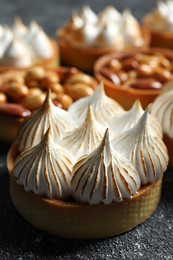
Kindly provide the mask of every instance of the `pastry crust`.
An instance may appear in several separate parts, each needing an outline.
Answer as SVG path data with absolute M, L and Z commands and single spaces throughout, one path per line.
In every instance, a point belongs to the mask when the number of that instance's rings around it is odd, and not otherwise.
M 115 202 L 109 205 L 99 204 L 101 205 L 89 205 L 72 202 L 67 202 L 56 200 L 46 199 L 33 193 L 24 190 L 23 186 L 17 184 L 13 176 L 14 160 L 17 154 L 17 144 L 14 143 L 9 151 L 7 159 L 7 164 L 10 176 L 10 194 L 14 205 L 17 210 L 23 217 L 25 219 L 35 227 L 56 235 L 69 238 L 86 239 L 92 239 L 109 237 L 129 231 L 146 220 L 155 210 L 160 200 L 161 191 L 162 177 L 154 183 L 143 186 L 136 195 L 129 199 L 127 199 L 122 202 Z
M 106 94 L 117 101 L 119 103 L 127 110 L 131 108 L 136 99 L 139 99 L 143 108 L 147 108 L 148 104 L 152 103 L 155 98 L 160 94 L 160 90 L 158 89 L 140 89 L 128 88 L 127 86 L 123 85 L 116 85 L 101 74 L 101 68 L 110 61 L 115 58 L 118 59 L 126 56 L 129 54 L 134 55 L 140 51 L 136 49 L 136 50 L 127 51 L 116 53 L 115 52 L 104 56 L 99 58 L 96 62 L 94 66 L 94 73 L 97 80 L 103 82 L 105 89 Z M 143 49 L 139 50 L 143 53 L 144 52 L 150 54 L 154 52 L 162 53 L 172 58 L 173 58 L 173 53 L 171 50 L 155 48 L 149 48 L 147 49 Z
M 169 137 L 168 135 L 164 133 L 163 136 L 163 140 L 168 150 L 169 160 L 169 164 L 172 169 L 173 169 L 173 138 Z
M 17 135 L 18 131 L 22 124 L 25 119 L 23 118 L 17 118 L 10 116 L 8 116 L 0 114 L 0 125 L 1 123 L 0 130 L 0 141 L 6 142 L 8 143 L 12 143 L 15 139 Z
M 95 47 L 90 47 L 88 46 L 84 47 L 82 46 L 80 47 L 66 40 L 64 36 L 63 35 L 58 37 L 58 33 L 57 32 L 59 51 L 60 51 L 60 55 L 61 63 L 64 65 L 77 67 L 77 68 L 88 72 L 92 72 L 93 70 L 94 64 L 97 59 L 103 55 L 116 51 L 116 48 L 112 47 L 99 47 L 101 48 Z M 144 43 L 143 47 L 147 47 L 149 46 L 150 38 L 148 31 L 146 28 L 141 28 L 141 31 L 144 39 Z M 134 47 L 129 47 L 126 49 L 137 49 Z

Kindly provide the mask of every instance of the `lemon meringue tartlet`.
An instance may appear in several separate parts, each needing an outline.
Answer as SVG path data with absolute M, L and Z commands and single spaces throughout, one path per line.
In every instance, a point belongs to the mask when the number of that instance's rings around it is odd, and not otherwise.
M 159 0 L 156 7 L 147 14 L 144 17 L 142 21 L 143 26 L 145 26 L 148 30 L 150 34 L 151 38 L 151 43 L 150 41 L 151 46 L 158 47 L 162 47 L 166 48 L 173 49 L 173 23 L 172 19 L 173 11 L 173 4 L 171 0 L 167 0 L 165 1 Z
M 93 68 L 94 63 L 96 59 L 105 54 L 118 50 L 122 50 L 128 48 L 137 48 L 145 46 L 148 46 L 149 41 L 149 37 L 146 29 L 141 29 L 141 28 L 138 22 L 127 8 L 122 14 L 117 11 L 113 6 L 108 6 L 104 9 L 98 14 L 94 13 L 89 6 L 84 6 L 82 10 L 78 14 L 77 12 L 73 12 L 69 20 L 62 28 L 58 29 L 57 34 L 58 45 L 60 50 L 61 62 L 66 65 L 70 66 L 74 66 L 80 69 L 91 72 Z
M 55 105 L 64 109 L 68 109 L 72 102 L 86 96 L 92 95 L 97 87 L 98 83 L 94 78 L 81 72 L 74 68 L 46 69 L 40 66 L 33 66 L 35 67 L 19 70 L 9 70 L 1 73 L 0 82 L 0 140 L 7 142 L 13 142 L 22 123 L 26 118 L 43 104 L 47 90 L 51 88 L 51 97 Z
M 63 131 L 59 138 L 55 138 L 61 127 L 65 116 L 61 117 L 57 108 L 55 108 L 48 94 L 45 103 L 39 111 L 34 113 L 24 124 L 19 133 L 18 138 L 8 151 L 7 164 L 10 176 L 10 194 L 14 205 L 18 212 L 30 223 L 35 227 L 63 237 L 83 239 L 111 237 L 130 230 L 145 221 L 155 210 L 160 200 L 161 188 L 163 173 L 166 169 L 168 161 L 167 150 L 158 133 L 153 128 L 149 118 L 149 110 L 141 111 L 141 115 L 137 121 L 130 129 L 126 129 L 121 133 L 114 134 L 107 128 L 96 119 L 92 106 L 88 103 L 88 109 L 82 124 L 76 126 L 70 119 L 69 124 L 71 130 Z M 68 110 L 63 112 L 69 114 Z
M 13 68 L 21 68 L 30 67 L 33 65 L 41 65 L 47 67 L 56 68 L 59 62 L 58 59 L 58 49 L 56 44 L 54 40 L 47 36 L 43 29 L 35 22 L 37 21 L 32 21 L 28 27 L 24 25 L 21 19 L 17 17 L 14 23 L 11 27 L 1 25 L 0 36 L 0 71 L 7 70 Z
M 173 82 L 172 80 L 169 84 L 172 88 L 170 88 L 170 90 L 164 92 L 159 95 L 153 103 L 151 107 L 151 112 L 158 120 L 162 127 L 163 131 L 163 140 L 167 147 L 169 156 L 169 163 L 172 168 L 173 168 Z

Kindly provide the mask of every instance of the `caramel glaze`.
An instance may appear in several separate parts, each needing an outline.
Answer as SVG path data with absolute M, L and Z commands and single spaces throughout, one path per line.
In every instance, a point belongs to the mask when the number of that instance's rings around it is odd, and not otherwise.
M 24 118 L 29 116 L 31 114 L 30 110 L 27 109 L 22 106 L 22 105 L 10 103 L 6 103 L 8 104 L 4 104 L 0 105 L 0 114 L 3 114 L 9 116 L 7 115 L 15 117 L 20 117 Z

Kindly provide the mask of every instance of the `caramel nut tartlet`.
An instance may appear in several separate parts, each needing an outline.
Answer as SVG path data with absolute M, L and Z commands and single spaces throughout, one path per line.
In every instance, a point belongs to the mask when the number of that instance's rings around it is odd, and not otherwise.
M 20 126 L 24 120 L 30 114 L 42 105 L 46 95 L 46 93 L 50 88 L 51 92 L 51 97 L 55 105 L 60 107 L 66 109 L 76 100 L 86 96 L 92 95 L 98 85 L 95 79 L 85 74 L 74 68 L 60 68 L 56 70 L 50 69 L 45 69 L 42 67 L 37 66 L 29 69 L 22 70 L 9 70 L 5 72 L 0 74 L 1 81 L 0 84 L 0 122 L 1 126 L 0 131 L 0 140 L 10 142 L 14 141 L 17 132 Z
M 170 81 L 173 77 L 173 69 L 172 65 L 173 57 L 173 52 L 170 50 L 158 48 L 147 48 L 149 49 L 138 50 L 134 50 L 116 53 L 109 54 L 102 57 L 97 60 L 94 67 L 95 76 L 99 81 L 103 81 L 105 86 L 105 90 L 108 95 L 113 98 L 122 105 L 125 109 L 129 109 L 132 105 L 136 99 L 139 99 L 143 107 L 145 108 L 158 96 L 162 89 L 165 83 Z
M 82 10 L 78 14 L 77 12 L 73 12 L 69 20 L 62 28 L 58 29 L 57 34 L 57 39 L 60 52 L 61 59 L 62 65 L 74 66 L 82 70 L 92 72 L 94 63 L 99 57 L 103 55 L 117 50 L 118 51 L 131 48 L 138 48 L 148 46 L 149 42 L 149 35 L 147 29 L 141 27 L 135 17 L 131 14 L 130 10 L 125 10 L 122 14 L 117 11 L 113 6 L 108 6 L 104 9 L 98 14 L 95 14 L 88 6 L 84 6 Z

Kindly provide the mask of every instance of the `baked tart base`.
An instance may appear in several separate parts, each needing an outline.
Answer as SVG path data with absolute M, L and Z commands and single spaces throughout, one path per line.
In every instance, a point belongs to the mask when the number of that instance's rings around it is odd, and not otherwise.
M 9 151 L 7 159 L 7 164 L 10 176 L 10 195 L 13 202 L 14 206 L 24 219 L 37 228 L 62 237 L 81 239 L 94 239 L 110 237 L 129 231 L 146 220 L 155 210 L 160 200 L 162 179 L 161 178 L 152 184 L 148 184 L 141 188 L 137 194 L 131 198 L 119 203 L 115 202 L 109 205 L 100 204 L 98 205 L 89 205 L 72 202 L 66 202 L 58 200 L 54 200 L 46 199 L 35 194 L 24 190 L 23 186 L 17 184 L 13 176 L 14 160 L 17 154 L 17 145 L 13 144 Z
M 10 116 L 8 116 L 0 114 L 0 141 L 6 142 L 8 143 L 12 143 L 15 139 L 17 135 L 18 131 L 22 124 L 25 119 L 23 118 L 17 118 Z
M 163 136 L 163 140 L 168 150 L 169 160 L 169 164 L 172 169 L 173 169 L 173 138 L 169 137 L 168 135 L 164 133 Z

